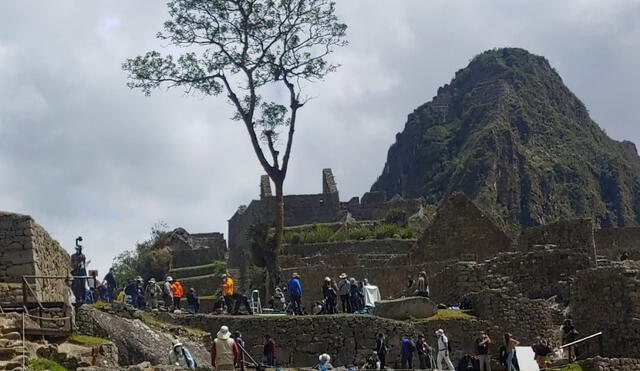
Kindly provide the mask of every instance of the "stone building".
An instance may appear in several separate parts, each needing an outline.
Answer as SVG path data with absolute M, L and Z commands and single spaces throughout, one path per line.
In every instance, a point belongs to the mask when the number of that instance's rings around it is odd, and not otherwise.
M 338 189 L 331 169 L 322 169 L 322 193 L 301 195 L 284 195 L 284 226 L 293 226 L 317 223 L 339 222 L 348 212 L 357 220 L 372 220 L 383 219 L 390 209 L 397 208 L 404 210 L 409 216 L 418 212 L 423 205 L 422 199 L 415 199 L 407 200 L 397 197 L 388 200 L 383 192 L 367 192 L 360 198 L 354 197 L 347 202 L 341 202 Z M 272 193 L 268 176 L 262 176 L 260 184 L 260 199 L 250 201 L 248 206 L 240 206 L 233 216 L 229 219 L 228 241 L 229 247 L 229 265 L 234 268 L 243 268 L 248 260 L 249 242 L 246 236 L 246 232 L 249 226 L 259 223 L 273 225 L 275 198 Z
M 31 216 L 5 212 L 0 212 L 0 302 L 13 302 L 22 301 L 22 276 L 68 276 L 70 268 L 70 259 L 69 255 L 58 242 L 52 239 L 46 231 L 38 225 Z M 40 279 L 35 280 L 29 279 L 39 299 L 45 301 L 62 301 L 62 289 L 65 281 L 50 279 L 46 280 Z

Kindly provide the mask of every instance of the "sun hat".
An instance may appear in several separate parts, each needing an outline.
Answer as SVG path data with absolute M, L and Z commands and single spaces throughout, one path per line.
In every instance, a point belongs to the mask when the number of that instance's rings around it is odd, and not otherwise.
M 166 281 L 171 282 L 169 281 L 173 281 L 173 278 L 171 276 L 167 276 L 166 279 Z
M 155 278 L 150 278 L 149 281 L 149 283 L 156 283 L 156 282 Z
M 441 329 L 439 329 L 434 333 L 439 336 L 444 334 L 444 331 Z
M 324 280 L 325 281 L 329 282 L 330 280 L 331 282 L 331 278 L 329 277 L 325 277 Z
M 347 278 L 347 274 L 343 272 L 343 273 L 340 274 L 339 277 L 341 279 Z
M 172 345 L 174 349 L 175 348 L 179 346 L 183 346 L 183 345 L 180 341 L 179 339 L 175 339 L 172 341 Z
M 299 274 L 294 272 L 292 275 L 293 278 L 299 278 L 300 277 Z
M 230 332 L 228 327 L 226 326 L 221 326 L 221 327 L 217 334 L 217 338 L 222 340 L 226 340 L 229 339 L 230 335 Z
M 324 353 L 319 356 L 319 361 L 325 363 L 329 363 L 331 359 L 330 355 Z

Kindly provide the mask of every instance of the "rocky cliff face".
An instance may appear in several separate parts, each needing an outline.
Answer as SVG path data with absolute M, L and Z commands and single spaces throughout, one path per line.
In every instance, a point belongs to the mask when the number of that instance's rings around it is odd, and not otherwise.
M 429 203 L 438 203 L 453 192 L 462 191 L 487 213 L 507 223 L 529 226 L 576 217 L 593 217 L 602 226 L 640 225 L 640 160 L 634 143 L 614 141 L 591 120 L 585 106 L 563 83 L 560 77 L 545 58 L 531 54 L 522 49 L 507 48 L 488 51 L 476 56 L 466 68 L 458 71 L 451 83 L 440 88 L 436 97 L 410 114 L 405 127 L 389 150 L 385 168 L 371 189 L 386 191 L 389 197 L 398 194 L 407 197 L 424 196 Z

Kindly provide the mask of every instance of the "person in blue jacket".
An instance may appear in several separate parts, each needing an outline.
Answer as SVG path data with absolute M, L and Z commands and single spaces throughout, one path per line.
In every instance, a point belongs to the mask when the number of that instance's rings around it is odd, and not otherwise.
M 298 315 L 302 315 L 301 305 L 301 301 L 302 289 L 298 273 L 293 273 L 291 278 L 287 281 L 287 289 L 290 297 L 292 309 L 294 314 Z

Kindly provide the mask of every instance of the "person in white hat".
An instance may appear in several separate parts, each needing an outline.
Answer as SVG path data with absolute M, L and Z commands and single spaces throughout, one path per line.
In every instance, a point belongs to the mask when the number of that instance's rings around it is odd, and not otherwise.
M 437 337 L 436 345 L 437 349 L 437 361 L 438 371 L 443 371 L 442 363 L 444 359 L 448 370 L 455 370 L 455 369 L 450 359 L 449 348 L 449 341 L 442 329 L 438 329 L 435 333 Z
M 340 297 L 342 306 L 342 311 L 345 313 L 354 313 L 351 305 L 350 296 L 350 283 L 347 277 L 347 273 L 341 273 L 339 277 L 340 281 L 338 283 L 338 293 Z
M 158 309 L 158 300 L 162 292 L 160 288 L 156 282 L 155 278 L 151 278 L 148 282 L 148 284 L 145 290 L 145 295 L 147 306 L 152 310 Z
M 165 304 L 165 309 L 170 312 L 173 304 L 173 292 L 171 284 L 173 280 L 172 276 L 167 276 L 163 285 L 163 296 Z
M 220 330 L 218 331 L 213 343 L 211 350 L 211 361 L 216 371 L 225 370 L 235 370 L 239 364 L 240 358 L 240 351 L 235 341 L 231 338 L 231 334 L 227 326 L 221 326 Z
M 195 369 L 195 362 L 193 358 L 187 348 L 177 339 L 172 341 L 172 347 L 169 354 L 170 364 L 178 367 L 190 369 Z
M 314 368 L 319 371 L 324 371 L 330 370 L 334 369 L 330 362 L 331 358 L 329 354 L 324 353 L 319 356 L 319 364 Z

